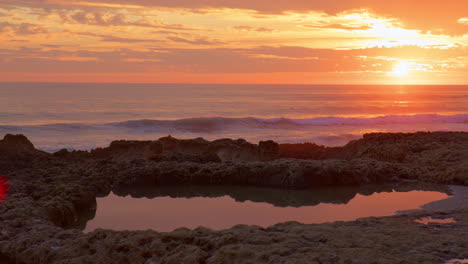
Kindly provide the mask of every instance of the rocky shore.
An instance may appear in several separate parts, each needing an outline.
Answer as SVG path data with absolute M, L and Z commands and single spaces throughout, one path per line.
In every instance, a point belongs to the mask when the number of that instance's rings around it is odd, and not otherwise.
M 200 228 L 194 230 L 180 229 L 170 233 L 158 233 L 153 231 L 123 232 L 100 230 L 85 234 L 80 230 L 71 228 L 91 217 L 90 212 L 96 205 L 96 197 L 107 195 L 110 191 L 121 192 L 134 186 L 156 186 L 204 185 L 221 186 L 238 185 L 298 189 L 342 185 L 356 185 L 414 180 L 419 182 L 462 185 L 468 186 L 468 133 L 440 132 L 436 133 L 390 134 L 369 134 L 342 147 L 329 148 L 309 143 L 301 144 L 279 144 L 269 141 L 252 144 L 242 140 L 223 139 L 209 142 L 203 139 L 181 140 L 169 136 L 155 141 L 113 141 L 109 147 L 86 151 L 60 151 L 52 154 L 37 150 L 24 135 L 7 135 L 0 142 L 0 174 L 8 180 L 9 191 L 4 202 L 0 204 L 0 263 L 104 263 L 370 263 L 442 263 L 447 260 L 468 258 L 468 215 L 466 210 L 443 212 L 421 212 L 405 215 L 317 225 L 307 225 L 296 223 L 285 223 L 266 228 L 251 226 L 237 226 L 229 230 L 217 231 Z M 454 218 L 456 223 L 428 226 L 412 221 L 426 216 L 437 218 Z

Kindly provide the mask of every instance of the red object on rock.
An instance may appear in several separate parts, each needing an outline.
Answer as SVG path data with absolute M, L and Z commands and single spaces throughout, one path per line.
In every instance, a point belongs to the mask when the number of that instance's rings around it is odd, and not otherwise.
M 6 198 L 9 188 L 8 180 L 4 176 L 0 176 L 0 203 L 2 203 Z

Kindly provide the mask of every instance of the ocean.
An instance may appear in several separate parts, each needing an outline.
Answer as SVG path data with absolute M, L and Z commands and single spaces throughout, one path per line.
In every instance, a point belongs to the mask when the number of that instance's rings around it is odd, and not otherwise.
M 51 152 L 64 148 L 71 149 L 89 149 L 106 146 L 112 141 L 120 139 L 147 140 L 169 135 L 179 138 L 191 138 L 202 137 L 209 140 L 221 138 L 242 138 L 255 143 L 261 140 L 271 139 L 281 143 L 310 142 L 330 146 L 344 145 L 351 140 L 358 139 L 365 133 L 378 132 L 455 131 L 468 131 L 468 85 L 461 86 L 349 85 L 251 85 L 191 84 L 118 84 L 64 83 L 0 83 L 0 137 L 7 133 L 24 134 L 40 149 Z

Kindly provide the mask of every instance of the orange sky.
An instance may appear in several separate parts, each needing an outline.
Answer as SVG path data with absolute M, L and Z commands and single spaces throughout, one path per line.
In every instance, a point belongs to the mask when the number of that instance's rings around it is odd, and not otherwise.
M 468 0 L 394 0 L 390 1 L 370 0 L 329 0 L 325 1 L 297 0 L 280 1 L 254 0 L 70 0 L 9 0 L 0 2 L 0 81 L 91 82 L 225 83 L 373 83 L 394 84 L 398 83 L 417 84 L 466 84 L 468 68 Z

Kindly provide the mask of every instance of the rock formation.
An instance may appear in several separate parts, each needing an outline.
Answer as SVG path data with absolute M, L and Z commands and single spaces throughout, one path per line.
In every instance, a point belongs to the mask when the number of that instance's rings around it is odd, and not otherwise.
M 64 149 L 53 154 L 62 157 L 73 155 L 97 159 L 110 158 L 121 161 L 136 159 L 143 159 L 157 161 L 191 161 L 200 163 L 217 162 L 236 162 L 259 161 L 266 161 L 276 159 L 279 155 L 279 149 L 278 144 L 272 141 L 262 141 L 257 145 L 249 143 L 242 139 L 235 140 L 227 139 L 221 139 L 210 142 L 201 138 L 185 140 L 178 139 L 168 136 L 159 139 L 155 141 L 127 141 L 125 140 L 113 141 L 108 148 L 99 148 L 95 149 L 90 152 L 77 151 L 70 153 Z
M 278 145 L 271 141 L 252 144 L 242 140 L 223 139 L 210 142 L 202 139 L 182 140 L 168 137 L 153 141 L 114 141 L 109 147 L 90 151 L 61 151 L 51 154 L 36 150 L 27 137 L 8 135 L 0 142 L 0 174 L 8 179 L 10 186 L 6 200 L 0 204 L 0 262 L 15 263 L 282 263 L 443 263 L 446 259 L 467 258 L 467 236 L 460 236 L 468 229 L 468 215 L 466 211 L 415 214 L 382 218 L 370 218 L 345 223 L 341 222 L 318 225 L 305 225 L 297 223 L 284 223 L 267 228 L 240 226 L 221 231 L 213 231 L 202 227 L 194 230 L 180 229 L 169 233 L 99 230 L 86 234 L 77 229 L 63 229 L 77 226 L 93 217 L 97 197 L 133 186 L 162 186 L 198 184 L 217 186 L 229 185 L 274 187 L 295 189 L 339 185 L 358 185 L 381 182 L 396 182 L 407 179 L 436 183 L 468 185 L 468 133 L 417 133 L 413 134 L 370 134 L 341 148 L 329 148 L 312 145 Z M 412 222 L 416 218 L 429 215 L 438 218 L 453 217 L 457 222 L 435 228 Z

